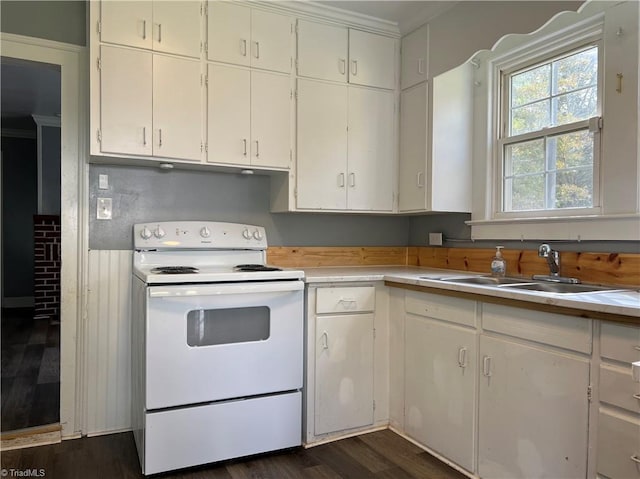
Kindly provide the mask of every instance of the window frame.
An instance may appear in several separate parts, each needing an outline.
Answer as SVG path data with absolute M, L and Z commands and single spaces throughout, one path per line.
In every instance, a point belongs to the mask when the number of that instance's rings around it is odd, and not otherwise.
M 601 135 L 604 89 L 604 25 L 602 21 L 594 25 L 579 26 L 571 30 L 527 44 L 492 62 L 493 70 L 493 119 L 494 125 L 492 137 L 493 149 L 493 175 L 491 188 L 492 198 L 492 215 L 493 220 L 510 219 L 559 218 L 571 216 L 587 216 L 600 215 L 602 211 L 601 180 L 602 182 L 600 163 L 602 154 Z M 563 208 L 505 211 L 504 204 L 505 146 L 535 139 L 544 139 L 562 134 L 586 129 L 594 134 L 593 183 L 593 203 L 591 207 L 581 208 Z M 572 53 L 592 47 L 598 47 L 598 83 L 596 116 L 589 119 L 517 135 L 508 136 L 509 127 L 510 93 L 509 79 L 513 73 L 521 71 L 548 63 Z

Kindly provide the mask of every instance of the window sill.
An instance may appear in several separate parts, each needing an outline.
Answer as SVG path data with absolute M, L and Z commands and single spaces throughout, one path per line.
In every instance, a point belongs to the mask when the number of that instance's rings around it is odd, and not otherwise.
M 464 222 L 471 227 L 471 236 L 473 240 L 493 239 L 530 240 L 597 240 L 640 241 L 640 214 L 621 214 L 619 215 L 594 215 L 524 218 L 493 219 L 487 220 L 473 220 Z

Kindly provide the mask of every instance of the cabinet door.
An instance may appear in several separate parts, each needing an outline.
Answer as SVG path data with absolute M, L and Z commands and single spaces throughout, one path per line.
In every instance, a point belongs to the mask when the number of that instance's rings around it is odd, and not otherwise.
M 250 132 L 250 98 L 251 74 L 249 70 L 227 66 L 208 64 L 208 162 L 250 165 Z
M 101 25 L 100 28 L 100 41 L 111 43 L 149 49 L 152 48 L 152 18 L 153 4 L 149 1 L 101 1 L 100 6 Z
M 292 18 L 285 15 L 257 10 L 252 10 L 251 15 L 251 67 L 288 73 L 292 70 L 292 43 L 293 37 Z
M 410 436 L 468 470 L 473 471 L 474 439 L 475 435 L 474 418 L 476 395 L 476 336 L 475 332 L 430 319 L 407 314 L 405 324 L 406 345 L 405 354 L 405 431 Z
M 479 394 L 479 434 L 478 475 L 483 478 L 586 477 L 587 454 L 589 361 L 486 336 L 481 336 L 480 347 L 480 365 L 481 370 Z
M 349 83 L 389 89 L 394 89 L 395 85 L 396 57 L 396 39 L 376 34 L 349 29 Z
M 400 148 L 399 171 L 399 212 L 426 210 L 426 203 L 427 129 L 428 105 L 427 84 L 423 83 L 401 93 L 400 102 Z
M 208 6 L 208 59 L 222 62 L 248 66 L 250 62 L 251 20 L 251 10 L 246 7 L 229 2 L 209 1 Z
M 201 47 L 201 1 L 167 1 L 153 1 L 153 50 L 157 51 L 199 58 Z
M 284 168 L 289 168 L 291 157 L 291 88 L 289 76 L 266 72 L 252 71 L 251 79 L 251 165 Z
M 100 77 L 101 151 L 107 153 L 142 155 L 152 155 L 152 56 L 150 52 L 138 51 L 102 45 L 100 49 L 101 65 Z
M 428 25 L 423 26 L 403 37 L 401 43 L 401 88 L 405 89 L 423 81 L 427 80 L 427 63 L 428 41 Z
M 366 426 L 373 424 L 373 332 L 374 314 L 358 314 L 353 315 L 319 316 L 316 321 L 315 417 L 315 435 Z
M 347 82 L 348 42 L 348 29 L 304 20 L 298 20 L 298 29 L 297 47 L 298 53 L 297 61 L 298 75 L 301 76 L 336 81 Z
M 346 209 L 347 128 L 347 86 L 343 85 L 323 83 L 310 80 L 298 80 L 297 127 L 297 207 L 303 209 Z
M 154 143 L 153 150 L 155 156 L 200 161 L 203 152 L 202 129 L 202 85 L 199 61 L 158 55 L 154 54 L 153 63 L 153 107 Z
M 355 210 L 391 211 L 393 207 L 395 145 L 394 110 L 394 96 L 392 92 L 353 87 L 348 88 L 348 148 L 347 209 Z
M 472 157 L 473 127 L 473 66 L 467 63 L 434 78 L 433 83 L 432 145 L 431 166 L 432 171 L 431 188 L 432 204 L 431 209 L 435 211 L 471 212 Z

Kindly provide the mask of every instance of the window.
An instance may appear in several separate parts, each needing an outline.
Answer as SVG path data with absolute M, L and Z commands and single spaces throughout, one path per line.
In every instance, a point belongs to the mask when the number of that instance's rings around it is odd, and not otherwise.
M 562 214 L 562 210 L 591 209 L 598 205 L 598 172 L 601 83 L 599 79 L 600 49 L 598 44 L 589 43 L 550 57 L 502 71 L 501 86 L 501 136 L 499 146 L 501 180 L 500 185 L 500 212 L 526 216 L 526 212 L 552 214 Z

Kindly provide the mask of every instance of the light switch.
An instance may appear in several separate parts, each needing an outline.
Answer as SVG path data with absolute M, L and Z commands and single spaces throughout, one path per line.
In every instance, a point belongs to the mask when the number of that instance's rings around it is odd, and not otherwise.
M 110 220 L 112 217 L 112 198 L 97 198 L 97 219 Z
M 109 187 L 109 179 L 107 174 L 99 174 L 99 183 L 98 188 L 104 190 L 108 189 Z

